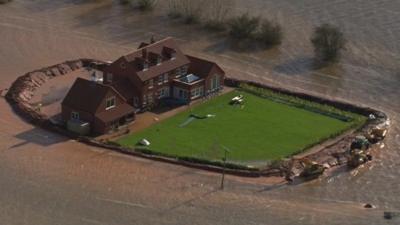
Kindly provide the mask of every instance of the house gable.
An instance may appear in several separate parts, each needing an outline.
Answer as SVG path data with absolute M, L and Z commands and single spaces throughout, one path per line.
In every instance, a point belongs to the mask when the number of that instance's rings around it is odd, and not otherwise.
M 112 87 L 108 87 L 108 91 L 103 95 L 102 99 L 98 105 L 96 109 L 95 114 L 96 114 L 107 111 L 108 110 L 112 110 L 112 109 L 120 106 L 121 105 L 126 103 L 126 101 L 124 97 Z M 114 106 L 112 107 L 107 106 L 107 101 L 112 98 L 114 98 Z

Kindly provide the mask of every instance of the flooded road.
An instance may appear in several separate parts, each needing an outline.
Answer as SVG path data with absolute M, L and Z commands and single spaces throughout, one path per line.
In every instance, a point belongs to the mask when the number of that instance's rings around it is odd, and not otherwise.
M 351 173 L 343 173 L 315 182 L 294 186 L 265 186 L 262 179 L 255 180 L 229 177 L 226 191 L 218 191 L 219 175 L 116 154 L 86 146 L 34 127 L 15 116 L 5 100 L 0 97 L 0 217 L 5 224 L 209 224 L 397 224 L 400 220 L 383 221 L 383 211 L 400 211 L 400 127 L 398 123 L 400 111 L 400 16 L 400 2 L 395 0 L 356 0 L 352 1 L 332 0 L 250 0 L 236 1 L 237 12 L 247 11 L 280 21 L 285 30 L 285 40 L 281 47 L 265 51 L 243 52 L 232 50 L 225 39 L 217 34 L 209 34 L 200 28 L 181 25 L 175 21 L 168 20 L 161 9 L 145 14 L 109 1 L 49 0 L 16 0 L 9 4 L 0 6 L 0 89 L 7 88 L 16 77 L 34 69 L 71 59 L 89 57 L 111 60 L 136 48 L 138 44 L 154 35 L 158 38 L 172 36 L 177 38 L 185 51 L 191 54 L 207 57 L 220 63 L 230 76 L 256 80 L 311 93 L 363 104 L 385 111 L 391 119 L 392 127 L 384 149 L 371 165 Z M 312 50 L 309 40 L 313 26 L 323 22 L 330 22 L 342 28 L 349 40 L 340 65 L 317 70 L 312 69 Z M 362 203 L 373 203 L 378 209 L 368 210 L 362 208 Z

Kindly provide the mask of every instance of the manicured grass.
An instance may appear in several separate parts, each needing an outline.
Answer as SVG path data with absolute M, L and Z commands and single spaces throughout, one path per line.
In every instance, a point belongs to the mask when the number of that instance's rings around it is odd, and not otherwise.
M 123 146 L 133 147 L 144 137 L 152 143 L 147 149 L 169 155 L 194 157 L 211 160 L 220 160 L 223 154 L 220 145 L 227 146 L 231 151 L 228 155 L 228 161 L 250 164 L 256 162 L 274 160 L 289 156 L 305 149 L 330 137 L 335 136 L 344 131 L 359 124 L 364 121 L 360 116 L 351 114 L 355 117 L 360 117 L 348 122 L 337 119 L 318 113 L 285 104 L 280 103 L 246 92 L 237 90 L 208 101 L 193 108 L 152 126 L 140 132 L 122 138 L 116 141 Z M 244 106 L 233 106 L 229 104 L 230 99 L 240 94 L 244 96 L 245 102 Z M 195 119 L 185 126 L 180 127 L 192 114 L 201 115 L 212 114 L 216 116 L 204 119 Z

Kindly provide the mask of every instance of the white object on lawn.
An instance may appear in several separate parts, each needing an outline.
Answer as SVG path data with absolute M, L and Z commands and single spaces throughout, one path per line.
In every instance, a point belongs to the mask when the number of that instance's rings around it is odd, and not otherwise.
M 149 140 L 143 139 L 139 142 L 141 145 L 148 146 L 150 145 L 150 142 L 148 141 Z
M 237 101 L 242 101 L 243 100 L 243 96 L 241 95 L 237 96 L 236 95 L 233 99 L 232 97 L 232 101 L 236 102 Z

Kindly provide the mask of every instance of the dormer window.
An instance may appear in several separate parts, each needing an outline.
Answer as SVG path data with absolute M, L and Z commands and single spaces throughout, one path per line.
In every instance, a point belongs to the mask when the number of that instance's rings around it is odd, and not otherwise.
M 107 73 L 106 77 L 107 81 L 107 82 L 111 83 L 113 79 L 113 74 L 111 73 Z
M 115 101 L 115 96 L 113 96 L 111 97 L 106 99 L 106 110 L 108 110 L 114 108 L 116 104 Z
M 123 61 L 121 64 L 120 62 L 120 67 L 123 69 L 127 68 L 126 67 L 126 65 Z
M 146 62 L 144 62 L 143 65 L 143 71 L 147 71 L 149 67 L 148 63 Z
M 156 65 L 161 65 L 162 61 L 162 58 L 161 57 L 157 57 L 157 61 Z
M 168 47 L 164 47 L 163 50 L 164 54 L 171 60 L 175 60 L 176 58 L 176 50 L 172 48 Z
M 175 60 L 176 58 L 176 52 L 174 51 L 170 53 L 170 58 L 171 60 Z

